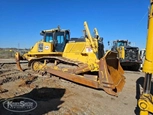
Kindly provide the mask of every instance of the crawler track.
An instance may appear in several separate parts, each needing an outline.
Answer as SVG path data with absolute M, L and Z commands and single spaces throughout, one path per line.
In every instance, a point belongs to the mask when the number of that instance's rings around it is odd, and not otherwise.
M 66 69 L 68 70 L 64 72 L 66 72 L 76 74 L 80 74 L 84 72 L 89 72 L 90 70 L 90 69 L 87 64 L 83 63 L 79 61 L 75 61 L 67 58 L 55 56 L 43 56 L 45 57 L 30 60 L 29 65 L 28 63 L 29 68 L 31 66 L 34 71 L 33 67 L 32 67 L 34 62 L 41 62 L 39 63 L 43 62 L 44 64 L 44 60 L 46 60 L 49 67 L 53 67 L 54 68 L 55 66 L 59 68 L 57 69 L 61 69 L 61 71 L 63 71 L 62 69 Z

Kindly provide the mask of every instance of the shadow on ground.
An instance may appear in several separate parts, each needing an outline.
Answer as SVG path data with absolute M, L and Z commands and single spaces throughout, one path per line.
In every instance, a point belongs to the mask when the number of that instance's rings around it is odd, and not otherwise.
M 137 99 L 137 103 L 140 97 L 142 92 L 141 93 L 140 88 L 143 88 L 144 78 L 145 77 L 139 77 L 136 82 L 136 97 L 135 98 Z M 138 104 L 135 109 L 135 113 L 136 115 L 140 115 L 140 110 L 138 106 Z M 153 89 L 153 81 L 151 84 L 151 90 L 152 88 Z M 150 92 L 153 96 L 153 90 L 152 89 L 151 92 Z
M 36 101 L 37 105 L 36 109 L 33 110 L 29 112 L 11 112 L 7 110 L 3 107 L 3 102 L 5 101 L 1 100 L 0 101 L 0 115 L 41 115 L 52 111 L 56 111 L 60 109 L 59 105 L 60 106 L 64 101 L 61 101 L 61 99 L 65 93 L 65 89 L 57 88 L 49 88 L 43 87 L 45 88 L 35 89 L 28 93 L 17 97 L 24 97 L 32 99 L 35 101 Z

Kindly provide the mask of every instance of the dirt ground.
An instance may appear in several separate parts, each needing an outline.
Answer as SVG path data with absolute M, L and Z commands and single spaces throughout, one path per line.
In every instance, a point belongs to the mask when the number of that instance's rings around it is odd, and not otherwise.
M 56 115 L 134 115 L 138 115 L 139 113 L 139 109 L 137 106 L 137 100 L 139 99 L 140 93 L 142 90 L 142 86 L 144 78 L 144 73 L 140 72 L 129 71 L 125 71 L 126 82 L 124 87 L 121 93 L 119 93 L 118 97 L 111 96 L 106 93 L 102 90 L 98 90 L 87 87 L 73 83 L 69 81 L 64 80 L 54 76 L 50 77 L 49 75 L 43 76 L 40 75 L 33 72 L 27 68 L 27 63 L 22 63 L 22 67 L 27 70 L 23 72 L 18 71 L 15 65 L 15 64 L 14 60 L 10 59 L 0 59 L 0 80 L 9 77 L 8 80 L 13 78 L 16 80 L 12 81 L 7 81 L 2 85 L 2 89 L 4 89 L 9 90 L 0 94 L 0 115 Z M 15 113 L 17 112 L 11 112 L 5 109 L 4 108 L 2 103 L 6 100 L 4 100 L 5 97 L 9 98 L 16 97 L 27 97 L 32 99 L 36 101 L 37 103 L 37 108 L 29 112 Z M 29 75 L 30 74 L 31 74 L 38 77 L 28 86 L 24 86 L 18 87 L 23 83 L 22 81 L 24 80 L 19 79 L 15 79 L 17 77 L 24 77 Z

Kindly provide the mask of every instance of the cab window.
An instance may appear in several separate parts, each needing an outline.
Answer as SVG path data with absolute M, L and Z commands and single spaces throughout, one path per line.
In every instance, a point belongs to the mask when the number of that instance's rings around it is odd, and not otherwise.
M 123 46 L 127 46 L 127 42 L 121 41 L 117 43 L 117 47 Z
M 53 42 L 53 34 L 51 33 L 49 33 L 45 35 L 44 41 L 47 42 Z
M 65 42 L 64 36 L 64 32 L 59 32 L 55 33 L 55 51 L 57 51 L 62 52 L 64 49 L 66 43 Z

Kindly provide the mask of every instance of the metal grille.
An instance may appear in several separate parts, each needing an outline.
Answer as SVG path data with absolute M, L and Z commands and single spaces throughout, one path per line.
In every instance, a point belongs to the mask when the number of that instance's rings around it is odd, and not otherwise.
M 38 46 L 38 52 L 43 52 L 43 43 L 39 43 Z
M 131 60 L 138 60 L 138 49 L 136 48 L 129 48 L 125 50 L 125 58 Z

